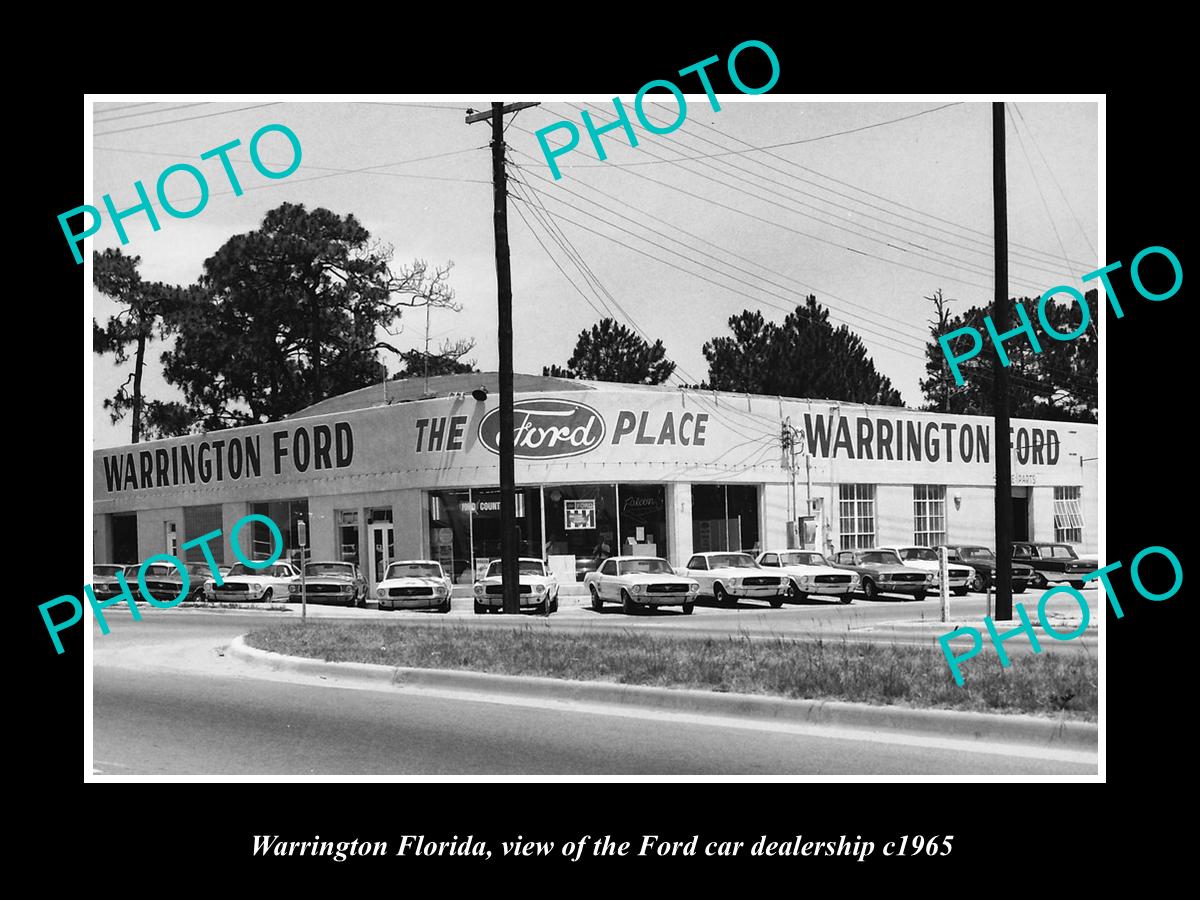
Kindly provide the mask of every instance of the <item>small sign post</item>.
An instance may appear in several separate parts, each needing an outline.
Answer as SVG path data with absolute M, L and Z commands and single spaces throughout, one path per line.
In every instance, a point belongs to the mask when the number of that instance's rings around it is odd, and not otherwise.
M 938 570 L 939 574 L 941 621 L 944 623 L 949 621 L 950 607 L 948 577 L 948 552 L 946 547 L 942 545 L 939 549 L 938 558 Z
M 306 592 L 305 569 L 305 549 L 307 542 L 307 525 L 304 520 L 300 520 L 297 524 L 298 534 L 298 540 L 300 547 L 300 589 L 302 604 L 302 625 L 306 625 Z

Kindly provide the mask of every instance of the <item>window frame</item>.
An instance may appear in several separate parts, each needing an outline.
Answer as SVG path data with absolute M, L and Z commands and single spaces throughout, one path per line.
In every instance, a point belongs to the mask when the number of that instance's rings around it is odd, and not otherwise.
M 843 483 L 838 485 L 838 508 L 839 534 L 843 547 L 855 550 L 873 548 L 877 540 L 878 519 L 876 514 L 877 486 L 872 483 Z M 869 529 L 863 527 L 869 523 Z
M 1082 505 L 1082 487 L 1078 485 L 1054 485 L 1053 490 L 1053 521 L 1054 543 L 1069 544 L 1083 544 L 1084 519 Z
M 913 543 L 916 547 L 933 548 L 945 543 L 948 537 L 947 528 L 946 485 L 923 483 L 913 485 Z

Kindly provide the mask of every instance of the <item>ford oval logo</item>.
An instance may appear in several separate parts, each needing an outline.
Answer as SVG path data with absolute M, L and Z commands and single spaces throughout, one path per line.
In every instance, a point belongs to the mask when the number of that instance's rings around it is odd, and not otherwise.
M 558 399 L 533 399 L 518 401 L 514 405 L 514 441 L 516 458 L 543 459 L 575 456 L 588 452 L 601 444 L 606 432 L 603 416 L 589 406 L 573 401 Z M 497 407 L 485 415 L 478 428 L 478 436 L 481 444 L 489 451 L 499 454 L 500 415 Z

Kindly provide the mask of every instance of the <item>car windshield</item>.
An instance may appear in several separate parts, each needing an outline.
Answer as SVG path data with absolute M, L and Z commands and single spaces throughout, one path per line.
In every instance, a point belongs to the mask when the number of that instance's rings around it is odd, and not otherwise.
M 97 576 L 114 576 L 119 572 L 123 572 L 125 567 L 118 565 L 93 565 L 93 574 Z
M 623 575 L 642 574 L 673 574 L 673 570 L 666 560 L 656 558 L 652 559 L 642 559 L 620 560 L 619 565 L 619 574 Z
M 711 569 L 724 568 L 760 568 L 753 558 L 746 554 L 719 554 L 709 557 L 709 565 Z
M 1079 559 L 1073 548 L 1068 545 L 1054 545 L 1051 549 L 1051 556 L 1054 558 L 1062 558 Z
M 901 564 L 901 561 L 894 551 L 886 551 L 878 550 L 874 551 L 864 552 L 861 557 L 863 563 L 882 564 Z
M 781 564 L 786 565 L 811 566 L 828 566 L 828 563 L 824 556 L 815 552 L 792 552 L 780 554 Z
M 527 560 L 521 559 L 518 564 L 518 569 L 519 575 L 527 575 L 544 576 L 545 572 L 543 563 L 536 560 Z M 500 577 L 502 574 L 501 561 L 497 560 L 490 563 L 487 573 L 485 577 Z
M 933 550 L 926 548 L 912 548 L 900 551 L 900 555 L 905 561 L 909 560 L 938 561 L 938 556 Z
M 172 576 L 179 577 L 178 571 L 175 567 L 167 565 L 151 565 L 145 569 L 146 576 L 163 577 L 168 577 Z
M 990 549 L 979 547 L 965 547 L 960 550 L 960 557 L 965 560 L 993 561 L 996 558 Z
M 243 564 L 239 563 L 232 566 L 225 575 L 230 576 L 248 576 L 262 574 L 263 570 L 259 569 L 253 569 Z
M 1033 558 L 1029 547 L 1021 545 L 1013 545 L 1012 552 L 1013 557 L 1022 559 Z
M 353 577 L 354 572 L 352 564 L 336 563 L 310 563 L 305 566 L 305 575 L 311 577 L 335 576 L 348 578 Z
M 412 578 L 441 578 L 443 573 L 437 563 L 395 563 L 388 568 L 385 579 Z

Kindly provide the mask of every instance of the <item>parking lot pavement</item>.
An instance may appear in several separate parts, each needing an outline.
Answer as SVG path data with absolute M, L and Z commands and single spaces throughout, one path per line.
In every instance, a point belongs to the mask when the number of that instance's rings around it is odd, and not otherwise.
M 922 601 L 885 597 L 871 602 L 857 596 L 851 604 L 819 601 L 785 604 L 781 609 L 772 609 L 764 602 L 743 602 L 732 608 L 718 607 L 712 599 L 699 598 L 691 616 L 674 607 L 626 616 L 617 605 L 606 605 L 602 612 L 592 611 L 588 598 L 560 596 L 560 611 L 547 617 L 534 614 L 475 614 L 470 597 L 453 596 L 451 612 L 445 614 L 416 610 L 381 611 L 373 606 L 363 609 L 309 603 L 306 612 L 313 621 L 384 621 L 397 624 L 462 625 L 473 627 L 509 627 L 525 625 L 569 632 L 600 630 L 620 630 L 693 637 L 735 636 L 764 637 L 806 637 L 925 644 L 961 623 L 981 628 L 988 600 L 983 594 L 951 598 L 949 625 L 941 622 L 939 599 L 933 596 Z M 283 623 L 300 619 L 300 603 L 263 608 L 218 610 L 219 615 L 260 617 Z M 160 610 L 140 605 L 143 616 L 185 616 L 213 612 L 213 608 Z M 1093 623 L 1098 622 L 1104 598 L 1092 587 L 1082 592 L 1087 600 Z M 1022 602 L 1036 622 L 1037 591 L 1014 596 L 1014 602 Z M 120 605 L 105 611 L 109 618 L 126 608 Z M 1079 643 L 1070 641 L 1053 643 L 1056 649 Z M 1094 630 L 1079 641 L 1094 641 Z M 1053 606 L 1067 602 L 1061 598 Z M 1054 626 L 1065 630 L 1066 624 Z

